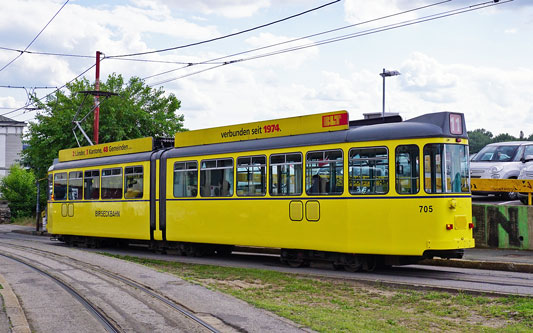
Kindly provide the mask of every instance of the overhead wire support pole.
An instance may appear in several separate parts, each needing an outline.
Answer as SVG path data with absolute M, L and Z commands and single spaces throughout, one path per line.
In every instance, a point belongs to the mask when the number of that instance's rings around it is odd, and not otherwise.
M 100 109 L 99 104 L 99 95 L 98 93 L 94 95 L 94 100 L 95 106 L 94 115 L 93 138 L 94 144 L 99 144 L 99 113 Z M 96 71 L 95 87 L 95 91 L 99 93 L 100 87 L 100 81 L 99 83 L 100 75 L 100 57 L 101 53 L 100 51 L 96 51 L 96 66 L 95 73 Z

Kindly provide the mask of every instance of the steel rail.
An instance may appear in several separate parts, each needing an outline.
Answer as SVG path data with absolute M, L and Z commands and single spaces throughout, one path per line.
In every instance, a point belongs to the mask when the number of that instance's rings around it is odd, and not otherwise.
M 219 333 L 219 330 L 218 330 L 183 307 L 168 299 L 156 293 L 139 283 L 132 281 L 117 274 L 109 272 L 101 268 L 99 268 L 98 272 L 113 279 L 118 280 L 151 296 L 162 302 L 208 330 L 213 333 Z M 30 249 L 36 252 L 43 253 L 54 256 L 59 257 L 56 253 L 25 246 L 21 245 L 13 245 L 16 247 L 26 249 Z M 27 265 L 61 283 L 63 282 L 45 272 L 24 262 L 14 258 L 8 255 L 2 254 L 3 255 L 17 261 Z M 94 269 L 94 267 L 88 267 L 91 265 L 72 258 L 68 258 L 78 263 L 78 264 L 90 269 Z M 71 288 L 65 285 L 66 288 Z M 82 296 L 78 295 L 79 297 L 84 298 Z
M 7 254 L 0 253 L 0 255 L 17 262 L 25 265 L 30 268 L 51 279 L 59 285 L 83 305 L 103 326 L 107 332 L 121 332 L 121 330 L 112 323 L 105 315 L 105 314 L 93 305 L 86 299 L 82 296 L 74 289 L 58 278 L 35 266 L 24 261 Z

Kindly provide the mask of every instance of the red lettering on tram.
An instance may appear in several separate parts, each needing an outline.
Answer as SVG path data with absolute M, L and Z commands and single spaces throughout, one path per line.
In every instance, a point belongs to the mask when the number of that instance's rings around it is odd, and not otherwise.
M 327 115 L 322 117 L 322 127 L 331 127 L 336 126 L 347 125 L 348 123 L 348 115 L 347 113 L 343 113 L 341 114 Z

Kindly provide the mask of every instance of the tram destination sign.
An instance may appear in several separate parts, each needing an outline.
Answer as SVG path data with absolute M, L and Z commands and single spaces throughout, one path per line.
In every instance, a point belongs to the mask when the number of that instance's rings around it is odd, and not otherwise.
M 112 156 L 135 153 L 151 151 L 153 147 L 153 140 L 151 136 L 146 138 L 143 138 L 121 141 L 107 143 L 89 146 L 60 150 L 59 153 L 59 161 L 62 162 L 92 158 Z
M 344 130 L 349 128 L 349 116 L 346 110 L 337 111 L 310 115 L 257 122 L 226 126 L 176 133 L 175 138 L 175 147 L 181 147 L 219 143 L 260 139 L 304 134 Z

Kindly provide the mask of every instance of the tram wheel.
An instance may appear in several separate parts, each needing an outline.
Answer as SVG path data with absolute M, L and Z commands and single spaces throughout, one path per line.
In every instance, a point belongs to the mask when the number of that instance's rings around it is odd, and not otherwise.
M 344 265 L 342 264 L 333 263 L 332 266 L 333 266 L 334 270 L 339 271 L 344 270 Z
M 357 264 L 346 264 L 344 265 L 344 269 L 349 272 L 357 272 L 361 270 L 362 266 L 360 263 L 355 263 Z
M 376 269 L 377 265 L 377 262 L 375 258 L 373 257 L 367 257 L 363 262 L 362 267 L 364 271 L 368 272 L 372 272 Z
M 286 262 L 290 267 L 294 268 L 307 267 L 309 266 L 309 262 L 305 260 L 301 259 L 290 259 L 286 260 Z

